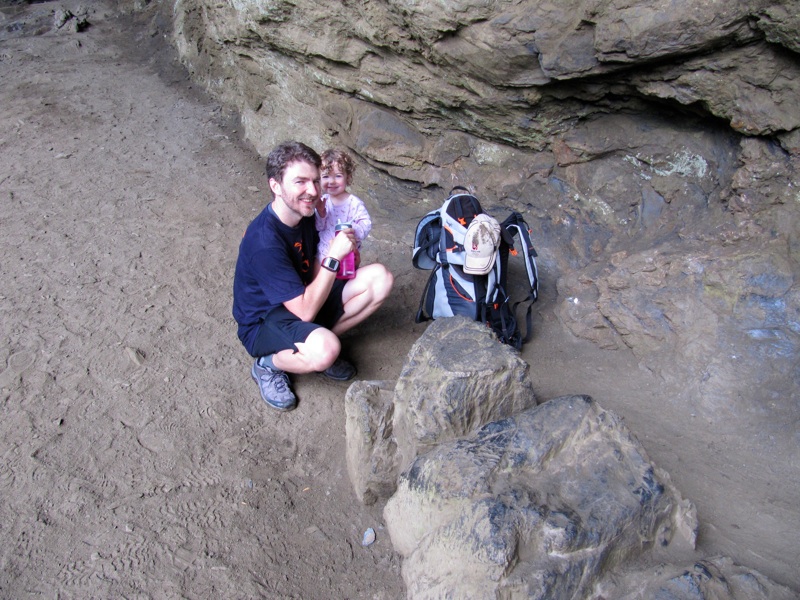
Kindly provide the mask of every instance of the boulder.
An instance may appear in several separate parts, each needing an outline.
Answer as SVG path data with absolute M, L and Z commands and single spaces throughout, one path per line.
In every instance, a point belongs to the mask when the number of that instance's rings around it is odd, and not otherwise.
M 501 344 L 485 325 L 460 316 L 435 320 L 431 323 L 422 337 L 412 346 L 395 388 L 394 434 L 401 457 L 401 467 L 407 466 L 420 454 L 443 442 L 459 438 L 488 423 L 510 416 L 537 404 L 527 363 L 509 346 Z
M 393 394 L 387 381 L 356 381 L 349 387 L 345 397 L 345 410 L 346 454 L 348 474 L 357 497 L 364 504 L 373 504 L 376 500 L 389 498 L 396 488 L 396 481 L 398 473 L 396 443 L 393 436 L 393 421 L 394 411 Z
M 630 572 L 618 578 L 611 578 L 600 583 L 594 591 L 592 598 L 613 598 L 617 600 L 639 600 L 643 598 L 652 598 L 676 600 L 794 600 L 797 596 L 795 592 L 770 580 L 759 572 L 736 564 L 728 557 L 715 557 L 697 561 L 692 564 L 682 566 L 669 564 L 663 564 L 650 570 Z
M 692 556 L 699 527 L 693 502 L 683 498 L 666 473 L 651 462 L 641 444 L 620 419 L 585 395 L 563 396 L 536 406 L 527 369 L 514 350 L 499 343 L 485 326 L 462 317 L 435 320 L 412 348 L 397 384 L 386 381 L 357 381 L 350 386 L 345 399 L 348 471 L 358 499 L 367 504 L 384 500 L 383 517 L 394 548 L 403 558 L 402 573 L 409 599 L 525 597 L 552 600 L 582 598 L 671 598 L 677 600 L 789 599 L 792 593 L 755 571 L 734 564 L 727 556 L 697 560 L 689 568 L 666 563 L 663 556 L 675 562 Z
M 480 598 L 515 597 L 551 599 L 583 597 L 610 570 L 657 544 L 666 546 L 677 531 L 694 544 L 697 525 L 693 504 L 681 498 L 667 475 L 651 463 L 641 445 L 619 419 L 586 396 L 569 396 L 554 399 L 504 420 L 493 422 L 460 439 L 448 441 L 417 457 L 401 475 L 398 489 L 385 506 L 384 517 L 394 546 L 404 559 L 402 571 L 409 598 Z
M 443 442 L 459 438 L 491 422 L 508 417 L 536 405 L 527 363 L 510 347 L 499 343 L 492 332 L 482 324 L 460 316 L 433 321 L 411 350 L 392 393 L 390 382 L 356 382 L 349 387 L 345 400 L 348 472 L 358 498 L 367 505 L 389 497 L 395 490 L 399 473 L 420 454 Z

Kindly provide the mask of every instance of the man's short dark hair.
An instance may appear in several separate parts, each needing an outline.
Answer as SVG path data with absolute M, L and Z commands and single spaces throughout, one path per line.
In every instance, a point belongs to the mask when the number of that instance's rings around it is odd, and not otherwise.
M 294 141 L 287 141 L 282 143 L 272 150 L 268 156 L 266 162 L 266 174 L 268 180 L 274 179 L 278 182 L 282 182 L 283 176 L 289 164 L 300 161 L 315 165 L 318 170 L 321 166 L 321 159 L 317 152 L 308 146 L 300 142 Z

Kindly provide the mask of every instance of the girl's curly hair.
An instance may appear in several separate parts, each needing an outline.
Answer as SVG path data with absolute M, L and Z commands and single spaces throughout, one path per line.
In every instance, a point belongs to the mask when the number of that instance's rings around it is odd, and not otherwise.
M 351 182 L 356 169 L 356 164 L 350 155 L 342 149 L 328 149 L 322 153 L 321 158 L 322 161 L 321 174 L 327 174 L 334 166 L 338 166 L 347 177 L 348 183 Z

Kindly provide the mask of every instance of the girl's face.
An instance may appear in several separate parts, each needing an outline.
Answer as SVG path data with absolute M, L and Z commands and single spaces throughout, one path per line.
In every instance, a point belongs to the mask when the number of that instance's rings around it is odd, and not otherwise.
M 343 172 L 339 166 L 333 165 L 328 171 L 321 176 L 321 183 L 323 192 L 335 197 L 345 193 L 348 183 L 347 175 Z

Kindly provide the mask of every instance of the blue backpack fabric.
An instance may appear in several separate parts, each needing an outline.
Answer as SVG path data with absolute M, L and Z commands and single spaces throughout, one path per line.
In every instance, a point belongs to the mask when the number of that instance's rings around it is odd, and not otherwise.
M 423 292 L 416 318 L 417 323 L 433 319 L 461 315 L 484 323 L 494 331 L 500 341 L 519 350 L 532 336 L 531 306 L 538 298 L 538 272 L 535 259 L 537 255 L 531 242 L 530 229 L 520 213 L 512 212 L 501 224 L 501 239 L 492 269 L 485 275 L 472 275 L 464 272 L 465 251 L 464 246 L 467 228 L 474 218 L 483 211 L 477 198 L 465 188 L 459 186 L 453 189 L 441 207 L 425 215 L 417 225 L 411 264 L 420 269 L 432 271 Z M 507 279 L 509 256 L 521 254 L 514 245 L 517 238 L 526 269 L 529 287 L 525 297 L 512 305 L 507 292 Z M 528 302 L 526 317 L 526 332 L 524 336 L 516 317 L 518 305 Z

